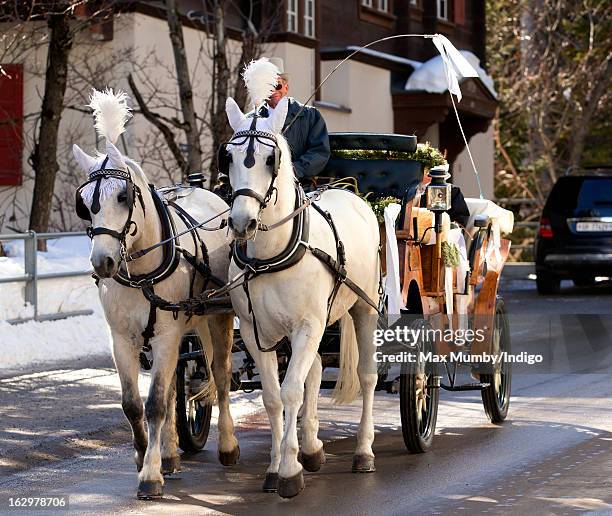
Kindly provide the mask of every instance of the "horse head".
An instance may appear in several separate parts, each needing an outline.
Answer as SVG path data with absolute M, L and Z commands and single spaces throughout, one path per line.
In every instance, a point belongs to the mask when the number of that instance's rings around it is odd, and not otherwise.
M 293 178 L 289 148 L 281 133 L 288 112 L 288 98 L 282 99 L 268 118 L 248 117 L 244 114 L 231 96 L 226 103 L 226 111 L 230 125 L 234 131 L 232 138 L 219 151 L 220 170 L 228 173 L 233 192 L 231 209 L 228 224 L 238 240 L 249 240 L 255 237 L 262 212 L 268 207 L 270 201 L 278 187 L 276 179 L 285 178 L 289 174 L 293 183 Z
M 101 93 L 94 90 L 90 106 L 94 108 L 95 125 L 99 135 L 106 138 L 106 154 L 99 154 L 95 157 L 90 156 L 77 145 L 73 145 L 73 153 L 77 164 L 86 175 L 87 181 L 76 191 L 76 210 L 79 217 L 92 223 L 87 231 L 93 242 L 90 260 L 97 275 L 102 278 L 114 277 L 121 263 L 140 235 L 139 228 L 144 227 L 144 203 L 141 191 L 146 188 L 146 182 L 136 164 L 122 155 L 113 142 L 124 130 L 124 125 L 129 115 L 125 94 L 121 93 L 114 94 L 111 89 Z

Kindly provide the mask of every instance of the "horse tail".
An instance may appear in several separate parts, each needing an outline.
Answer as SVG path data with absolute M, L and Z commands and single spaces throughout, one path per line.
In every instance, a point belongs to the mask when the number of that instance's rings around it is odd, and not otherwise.
M 338 379 L 332 397 L 335 403 L 344 404 L 352 402 L 357 396 L 360 390 L 360 385 L 357 372 L 357 367 L 359 358 L 359 354 L 353 318 L 347 312 L 340 320 L 340 370 Z
M 213 349 L 212 340 L 207 322 L 205 322 L 197 327 L 197 332 L 203 347 L 203 351 L 206 357 L 206 376 L 208 381 L 204 383 L 202 389 L 196 394 L 189 399 L 197 401 L 205 400 L 207 404 L 214 404 L 217 399 L 217 390 L 211 366 L 213 359 Z

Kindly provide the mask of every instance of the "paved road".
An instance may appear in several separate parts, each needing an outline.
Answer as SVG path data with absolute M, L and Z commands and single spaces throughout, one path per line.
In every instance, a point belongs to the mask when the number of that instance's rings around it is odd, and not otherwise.
M 350 470 L 360 403 L 345 407 L 332 406 L 327 395 L 321 395 L 321 432 L 328 458 L 320 472 L 306 474 L 306 491 L 289 502 L 259 491 L 268 458 L 269 437 L 265 415 L 261 410 L 237 420 L 242 453 L 239 466 L 224 469 L 216 460 L 214 431 L 204 453 L 183 459 L 183 472 L 167 480 L 164 501 L 149 504 L 135 500 L 136 477 L 127 427 L 122 419 L 116 378 L 108 364 L 93 363 L 25 375 L 0 379 L 0 497 L 44 492 L 70 494 L 70 509 L 86 514 L 116 513 L 241 514 L 382 514 L 489 512 L 571 514 L 581 510 L 612 514 L 612 430 L 610 348 L 603 344 L 602 331 L 591 335 L 592 319 L 580 325 L 582 353 L 596 356 L 596 361 L 580 361 L 579 350 L 565 344 L 552 346 L 559 370 L 577 368 L 581 374 L 570 374 L 566 371 L 515 375 L 510 419 L 499 428 L 487 422 L 477 393 L 443 393 L 439 411 L 438 430 L 432 451 L 422 455 L 406 454 L 402 441 L 397 397 L 378 393 L 375 406 L 377 474 L 353 475 Z M 504 298 L 519 324 L 513 335 L 514 347 L 542 341 L 560 342 L 552 324 L 536 333 L 521 321 L 539 313 L 565 321 L 561 332 L 567 339 L 570 314 L 611 314 L 603 323 L 604 336 L 612 317 L 612 294 L 608 284 L 588 291 L 569 289 L 561 296 L 541 298 L 535 294 L 532 282 L 513 282 L 505 286 Z M 256 407 L 259 400 L 254 394 L 250 402 Z

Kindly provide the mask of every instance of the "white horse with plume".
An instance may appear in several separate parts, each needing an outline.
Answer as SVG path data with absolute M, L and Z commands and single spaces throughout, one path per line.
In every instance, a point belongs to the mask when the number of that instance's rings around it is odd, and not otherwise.
M 323 444 L 318 438 L 317 402 L 321 380 L 322 364 L 317 351 L 326 326 L 339 320 L 341 329 L 340 358 L 340 377 L 334 394 L 336 401 L 350 402 L 362 391 L 363 405 L 353 464 L 353 472 L 374 472 L 372 405 L 377 376 L 374 354 L 373 333 L 377 323 L 377 311 L 343 283 L 339 288 L 328 317 L 328 303 L 336 282 L 336 276 L 308 249 L 301 259 L 288 268 L 277 272 L 256 274 L 248 280 L 248 293 L 241 287 L 231 291 L 232 304 L 240 319 L 241 335 L 254 358 L 261 377 L 264 404 L 269 417 L 272 433 L 271 462 L 267 470 L 263 491 L 277 491 L 283 497 L 296 496 L 304 486 L 302 470 L 317 471 L 325 459 Z M 269 118 L 257 118 L 255 122 L 244 114 L 233 99 L 229 98 L 225 107 L 229 122 L 235 133 L 228 146 L 229 176 L 234 195 L 228 222 L 237 241 L 236 246 L 250 259 L 269 260 L 282 254 L 292 240 L 294 219 L 269 229 L 296 211 L 296 196 L 301 195 L 291 162 L 291 151 L 281 133 L 288 111 L 287 97 L 281 100 Z M 379 231 L 376 217 L 368 205 L 357 196 L 345 190 L 333 189 L 323 192 L 316 204 L 331 215 L 346 254 L 346 272 L 376 305 L 379 299 Z M 319 249 L 337 259 L 337 246 L 332 230 L 322 214 L 309 206 L 309 240 L 301 245 Z M 265 80 L 266 72 L 259 69 L 254 73 L 252 63 L 243 74 L 252 98 L 262 100 L 270 94 L 277 80 L 275 70 Z M 282 386 L 279 382 L 276 352 L 259 351 L 272 348 L 285 336 L 290 340 L 291 358 Z M 235 252 L 230 268 L 230 279 L 240 276 L 247 269 L 238 266 Z M 302 441 L 299 456 L 297 429 L 298 412 L 301 408 Z M 259 89 L 249 87 L 249 79 L 258 74 Z M 270 68 L 265 60 L 257 64 Z M 249 137 L 255 130 L 259 136 Z
M 177 448 L 178 440 L 175 427 L 175 374 L 181 338 L 186 331 L 194 328 L 200 337 L 212 368 L 219 408 L 219 459 L 225 466 L 237 462 L 239 451 L 229 407 L 233 314 L 186 318 L 181 312 L 175 320 L 171 312 L 157 310 L 154 334 L 150 341 L 153 359 L 150 389 L 144 410 L 138 387 L 139 354 L 143 345 L 142 334 L 149 321 L 150 304 L 139 288 L 121 285 L 113 278 L 121 268 L 128 268 L 130 277 L 145 275 L 157 269 L 164 259 L 164 249 L 160 247 L 126 265 L 124 257 L 162 241 L 162 223 L 147 178 L 138 164 L 121 153 L 114 144 L 121 133 L 130 114 L 125 93 L 104 92 L 94 91 L 90 106 L 94 109 L 95 126 L 100 136 L 106 139 L 105 153 L 91 157 L 74 144 L 73 151 L 76 162 L 91 181 L 91 175 L 102 168 L 118 175 L 105 176 L 103 170 L 97 178 L 80 189 L 82 207 L 91 215 L 93 245 L 90 260 L 99 280 L 99 294 L 112 337 L 113 357 L 121 380 L 123 410 L 132 428 L 136 462 L 139 473 L 138 497 L 146 499 L 162 497 L 163 473 L 171 473 L 179 469 L 180 463 Z M 155 293 L 165 299 L 175 302 L 189 297 L 194 270 L 182 257 L 177 268 L 165 279 L 155 285 Z M 227 209 L 228 205 L 212 192 L 196 188 L 192 193 L 176 202 L 197 220 L 203 221 Z M 225 281 L 229 265 L 229 246 L 223 230 L 200 233 L 208 252 L 208 260 L 213 275 Z M 189 233 L 176 239 L 176 243 L 200 260 L 205 259 Z M 130 183 L 119 177 L 127 172 L 137 194 L 133 199 L 129 196 Z M 192 287 L 197 294 L 204 281 L 198 274 Z M 176 232 L 186 229 L 186 224 L 175 216 Z M 116 236 L 122 234 L 122 228 L 127 228 L 123 242 Z M 143 423 L 146 415 L 147 429 Z

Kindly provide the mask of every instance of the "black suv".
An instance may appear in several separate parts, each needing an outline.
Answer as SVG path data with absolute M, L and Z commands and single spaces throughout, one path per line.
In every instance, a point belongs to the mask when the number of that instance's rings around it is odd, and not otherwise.
M 596 276 L 612 276 L 612 166 L 587 168 L 579 172 L 559 178 L 550 193 L 542 213 L 538 234 L 535 241 L 535 259 L 537 279 L 537 289 L 540 294 L 553 294 L 558 292 L 561 279 L 572 279 L 576 286 L 586 286 L 594 283 Z

